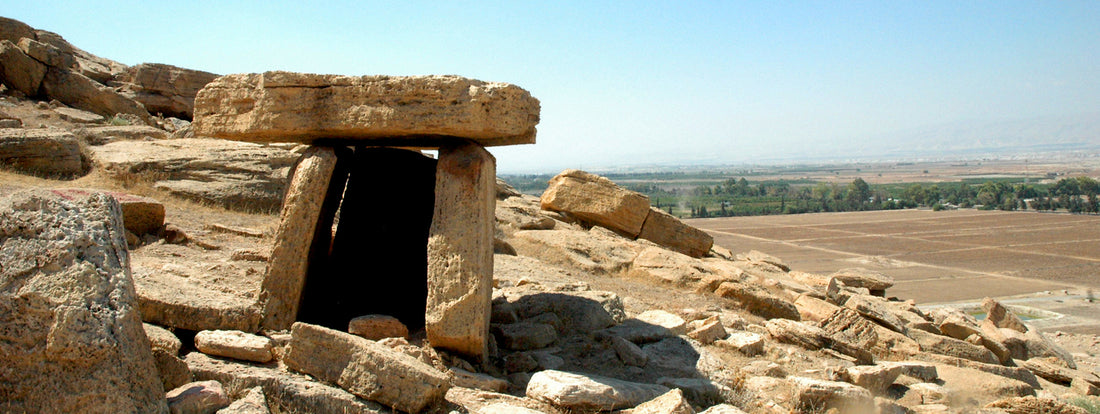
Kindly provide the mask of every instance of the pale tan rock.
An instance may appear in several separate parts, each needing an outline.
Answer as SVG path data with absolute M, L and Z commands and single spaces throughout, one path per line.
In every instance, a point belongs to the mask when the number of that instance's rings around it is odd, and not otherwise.
M 320 212 L 332 178 L 337 158 L 332 148 L 312 147 L 303 154 L 289 184 L 280 218 L 280 224 L 275 236 L 275 243 L 267 269 L 263 279 L 260 301 L 263 307 L 263 327 L 272 330 L 288 329 L 296 317 L 307 270 L 307 259 L 319 219 Z
M 642 349 L 632 342 L 618 336 L 611 336 L 610 340 L 612 347 L 616 354 L 623 363 L 630 366 L 640 367 L 644 367 L 648 360 L 648 356 Z
M 751 251 L 737 255 L 737 259 L 750 262 L 751 263 L 761 263 L 773 266 L 780 271 L 785 272 L 789 271 L 790 269 L 788 265 L 780 259 L 774 256 L 755 250 L 751 250 Z
M 63 68 L 70 68 L 77 64 L 75 58 L 72 54 L 65 53 L 55 46 L 38 41 L 31 38 L 24 37 L 20 39 L 11 41 L 18 44 L 20 49 L 24 51 L 27 55 L 48 66 Z
M 103 145 L 114 141 L 125 140 L 160 140 L 168 138 L 168 133 L 161 129 L 146 125 L 106 125 L 102 126 L 89 126 L 73 131 L 74 135 L 82 138 L 90 145 Z
M 169 411 L 173 414 L 194 414 L 215 412 L 230 405 L 230 401 L 219 381 L 200 381 L 183 385 L 166 393 Z
M 1081 395 L 1092 396 L 1100 396 L 1100 386 L 1095 383 L 1099 380 L 1091 380 L 1078 377 L 1073 379 L 1070 386 L 1070 391 Z
M 823 300 L 804 294 L 802 294 L 793 302 L 803 320 L 820 323 L 830 317 L 839 307 Z
M 632 409 L 631 414 L 695 414 L 695 411 L 685 397 L 682 391 L 675 388 L 653 399 L 645 402 Z
M 668 330 L 674 335 L 681 335 L 687 333 L 687 325 L 683 318 L 670 312 L 658 309 L 651 309 L 637 315 L 634 319 L 638 320 L 644 323 L 657 326 Z
M 262 316 L 255 299 L 210 288 L 196 284 L 187 278 L 165 274 L 166 272 L 146 272 L 134 273 L 134 281 L 141 316 L 144 321 L 164 326 L 197 331 L 203 330 L 230 329 L 251 332 L 258 330 Z
M 632 277 L 647 278 L 654 280 L 670 283 L 677 286 L 694 286 L 712 271 L 704 262 L 690 257 L 684 254 L 657 247 L 648 247 L 636 256 L 631 264 L 628 275 Z
M 719 404 L 710 407 L 703 411 L 698 414 L 747 414 L 746 412 L 735 406 L 728 404 Z
M 886 390 L 905 370 L 902 366 L 887 364 L 880 364 L 878 365 L 864 365 L 848 367 L 846 373 L 849 380 L 852 384 L 862 387 L 872 392 L 872 394 L 879 395 L 885 394 Z
M 669 388 L 659 385 L 637 383 L 594 375 L 551 370 L 536 372 L 531 378 L 526 389 L 526 396 L 563 408 L 585 410 L 611 410 L 632 407 L 668 392 Z
M 152 349 L 160 349 L 172 355 L 178 355 L 182 344 L 179 338 L 171 332 L 159 326 L 147 323 L 143 323 L 143 328 L 147 337 L 151 343 Z
M 649 240 L 660 245 L 692 257 L 699 258 L 705 256 L 710 250 L 713 244 L 713 237 L 699 229 L 684 223 L 677 218 L 656 208 L 651 207 L 639 233 L 638 238 Z
M 47 129 L 3 128 L 0 132 L 0 166 L 23 173 L 51 176 L 56 175 L 69 176 L 81 173 L 83 169 L 79 144 L 76 138 L 69 132 Z
M 238 399 L 225 408 L 218 410 L 215 414 L 271 414 L 265 398 L 262 387 L 253 387 L 246 392 L 244 396 Z
M 763 336 L 759 334 L 751 332 L 734 332 L 724 339 L 716 341 L 717 345 L 734 349 L 747 356 L 755 356 L 763 353 L 764 349 L 765 341 Z
M 103 116 L 93 113 L 74 108 L 62 107 L 53 108 L 53 112 L 57 113 L 62 119 L 70 122 L 88 124 L 97 123 L 101 123 L 106 120 Z
M 989 364 L 996 364 L 1000 362 L 993 353 L 984 347 L 945 336 L 937 335 L 918 330 L 908 332 L 908 336 L 913 339 L 919 344 L 922 351 L 955 357 L 967 359 Z
M 428 239 L 428 289 L 425 325 L 428 341 L 435 347 L 446 349 L 480 360 L 487 357 L 493 274 L 493 239 L 495 200 L 495 158 L 479 145 L 469 141 L 444 146 L 439 149 L 439 160 L 436 173 L 435 208 Z
M 283 360 L 288 368 L 314 376 L 322 380 L 334 383 L 356 395 L 403 411 L 418 412 L 424 408 L 441 402 L 450 384 L 447 375 L 414 358 L 369 340 L 346 333 L 314 325 L 297 322 L 292 326 L 292 339 L 289 352 Z
M 102 192 L 111 196 L 118 201 L 122 210 L 124 228 L 136 235 L 142 235 L 150 233 L 155 234 L 164 228 L 165 206 L 156 200 L 150 198 L 117 192 L 101 191 L 85 189 L 66 189 L 55 189 L 51 191 L 67 199 L 73 199 L 85 197 L 94 192 Z
M 627 236 L 633 238 L 638 236 L 650 211 L 648 196 L 621 188 L 607 178 L 581 171 L 569 169 L 562 172 L 550 180 L 547 190 L 542 194 L 541 205 L 543 209 L 568 213 L 585 221 L 621 232 Z
M 717 314 L 700 321 L 694 321 L 699 323 L 693 325 L 691 329 L 687 333 L 688 336 L 704 344 L 709 344 L 729 336 Z
M 270 407 L 278 407 L 282 412 L 299 413 L 382 414 L 393 411 L 373 401 L 365 400 L 340 388 L 316 381 L 305 375 L 298 374 L 274 367 L 210 357 L 200 352 L 191 352 L 184 359 L 197 380 L 215 380 L 221 382 L 229 395 L 238 396 L 255 387 L 262 387 Z
M 982 306 L 983 310 L 987 313 L 986 319 L 999 328 L 1008 328 L 1025 334 L 1028 330 L 1027 326 L 1013 312 L 996 300 L 987 297 L 983 299 Z
M 894 285 L 894 279 L 879 272 L 861 268 L 848 268 L 837 271 L 830 276 L 839 280 L 847 286 L 857 288 L 866 288 L 873 292 L 878 291 L 883 291 Z M 882 296 L 881 294 L 876 296 Z
M 113 89 L 83 74 L 64 69 L 49 67 L 41 83 L 41 92 L 45 95 L 72 107 L 89 111 L 107 117 L 113 116 L 120 113 L 134 115 L 147 124 L 152 124 L 152 118 L 141 104 L 119 94 Z
M 794 388 L 793 401 L 800 407 L 824 410 L 834 408 L 842 412 L 872 412 L 874 405 L 874 399 L 871 393 L 861 387 L 846 383 L 799 377 L 791 377 L 787 380 Z
M 718 296 L 735 300 L 739 302 L 742 308 L 756 315 L 766 318 L 782 318 L 796 321 L 802 319 L 796 306 L 788 300 L 778 296 L 761 287 L 752 284 L 731 282 L 722 282 L 715 291 Z
M 898 367 L 901 371 L 901 375 L 905 375 L 919 380 L 925 382 L 933 382 L 938 379 L 938 374 L 935 365 L 931 363 L 920 361 L 882 361 L 878 364 L 889 368 Z
M 201 352 L 211 355 L 263 363 L 270 361 L 272 357 L 273 344 L 270 338 L 238 331 L 226 330 L 206 330 L 196 334 L 194 340 L 195 347 Z
M 364 76 L 360 77 L 279 72 L 267 72 L 260 74 L 237 74 L 223 76 L 206 85 L 196 96 L 194 130 L 199 135 L 258 142 L 291 141 L 309 143 L 318 138 L 339 138 L 377 145 L 418 146 L 437 146 L 452 140 L 448 137 L 467 138 L 486 146 L 535 143 L 535 126 L 539 119 L 539 102 L 526 91 L 514 85 L 481 81 L 454 76 Z
M 154 114 L 160 113 L 167 117 L 178 117 L 188 119 L 193 117 L 195 96 L 203 86 L 217 78 L 216 74 L 163 64 L 143 63 L 128 68 L 114 77 L 114 82 L 120 84 L 122 94 L 144 105 L 147 111 Z
M 459 387 L 478 389 L 497 392 L 503 392 L 508 389 L 508 381 L 501 379 L 485 374 L 477 373 L 454 367 L 450 367 L 449 369 L 454 378 L 453 385 Z
M 195 381 L 186 363 L 176 355 L 158 348 L 153 348 L 152 353 L 156 369 L 164 389 L 169 390 L 177 388 L 183 385 Z
M 877 297 L 866 295 L 853 295 L 844 303 L 844 307 L 851 308 L 861 315 L 887 328 L 896 332 L 903 333 L 907 331 L 906 324 L 892 311 L 884 300 Z
M 1040 357 L 1022 361 L 1017 361 L 1020 367 L 1027 369 L 1037 376 L 1057 384 L 1066 386 L 1070 386 L 1075 379 L 1079 378 L 1084 379 L 1088 378 L 1087 374 L 1080 373 L 1076 370 L 1064 366 L 1061 360 L 1054 357 Z
M 378 340 L 393 337 L 407 338 L 409 334 L 407 327 L 396 318 L 388 315 L 364 315 L 355 318 L 349 321 L 348 332 L 352 334 L 373 340 Z
M 635 242 L 626 239 L 597 232 L 555 228 L 554 230 L 520 231 L 516 232 L 510 242 L 519 255 L 535 258 L 545 263 L 569 269 L 578 269 L 589 273 L 616 275 L 628 270 L 639 253 L 643 248 Z
M 937 370 L 942 385 L 947 393 L 949 401 L 965 401 L 970 400 L 982 404 L 1001 398 L 1026 396 L 1035 394 L 1035 389 L 1030 385 L 1021 381 L 970 368 L 936 364 Z
M 1 410 L 8 412 L 167 412 L 162 386 L 137 307 L 119 204 L 106 194 L 93 194 L 83 199 L 67 200 L 45 190 L 25 190 L 0 199 L 0 280 L 4 281 L 0 293 L 0 366 Z
M 5 85 L 16 90 L 27 96 L 37 96 L 39 88 L 47 70 L 47 66 L 28 55 L 11 40 L 0 40 L 0 77 Z

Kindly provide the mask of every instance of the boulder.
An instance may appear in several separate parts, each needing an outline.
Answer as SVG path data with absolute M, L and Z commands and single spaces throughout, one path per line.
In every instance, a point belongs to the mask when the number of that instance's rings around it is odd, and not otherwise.
M 160 349 L 172 355 L 178 355 L 182 344 L 179 338 L 173 333 L 168 330 L 154 324 L 143 323 L 143 328 L 150 342 L 153 350 Z
M 1028 359 L 1027 339 L 1017 331 L 1006 328 L 999 328 L 991 321 L 987 318 L 980 322 L 982 337 L 998 343 L 1007 350 L 1010 357 L 1014 359 L 1021 360 Z
M 458 387 L 478 389 L 489 391 L 500 392 L 506 391 L 509 385 L 507 381 L 489 375 L 467 371 L 459 368 L 452 367 L 448 369 L 453 377 L 453 384 Z
M 654 207 L 650 207 L 650 211 L 644 221 L 637 238 L 648 240 L 675 251 L 692 257 L 699 258 L 707 255 L 713 244 L 713 237 L 699 229 L 684 223 L 677 218 Z
M 435 347 L 446 349 L 479 360 L 487 359 L 493 272 L 493 236 L 496 187 L 495 158 L 481 146 L 470 141 L 464 141 L 440 147 L 435 175 L 435 204 L 427 245 L 427 298 L 425 318 L 425 328 L 428 341 Z
M 309 143 L 316 139 L 333 138 L 355 141 L 362 145 L 437 146 L 456 137 L 469 139 L 483 146 L 526 144 L 535 143 L 535 126 L 539 120 L 539 102 L 523 89 L 506 83 L 486 82 L 454 76 L 364 76 L 360 77 L 279 72 L 267 72 L 260 74 L 237 74 L 223 76 L 206 85 L 196 96 L 194 130 L 198 135 L 257 142 L 291 141 Z
M 409 334 L 408 329 L 401 321 L 394 317 L 387 315 L 364 315 L 352 319 L 349 323 L 348 332 L 352 334 L 373 340 L 378 340 L 392 337 L 407 338 Z
M 602 233 L 593 228 L 591 232 L 557 228 L 553 230 L 539 230 L 517 231 L 509 242 L 519 255 L 535 258 L 548 264 L 560 266 L 569 269 L 578 269 L 590 273 L 616 275 L 628 270 L 641 249 L 637 243 L 617 236 Z
M 449 387 L 449 379 L 444 373 L 416 359 L 364 338 L 322 327 L 298 322 L 293 325 L 290 350 L 283 360 L 287 367 L 335 384 L 358 396 L 407 412 L 418 412 L 426 407 L 440 403 Z
M 836 409 L 840 412 L 873 412 L 874 406 L 874 398 L 869 391 L 861 387 L 846 383 L 799 377 L 791 377 L 787 380 L 793 387 L 793 402 L 800 407 L 821 410 Z
M 14 412 L 167 412 L 163 390 L 137 308 L 119 205 L 112 197 L 96 193 L 80 200 L 66 200 L 48 192 L 33 190 L 19 192 L 0 200 L 0 281 L 0 357 L 0 394 L 5 396 L 4 410 Z
M 938 375 L 935 364 L 921 361 L 883 361 L 878 364 L 888 368 L 898 367 L 901 371 L 901 375 L 905 375 L 914 378 L 923 382 L 934 382 L 938 379 Z
M 811 350 L 816 350 L 824 348 L 829 348 L 855 359 L 857 364 L 869 364 L 873 362 L 874 357 L 869 350 L 835 338 L 820 328 L 791 320 L 776 318 L 764 322 L 769 335 L 778 341 L 795 345 Z
M 864 388 L 876 395 L 882 395 L 886 393 L 887 388 L 891 386 L 897 378 L 906 371 L 904 367 L 894 364 L 881 364 L 877 365 L 868 365 L 848 367 L 845 373 L 849 381 L 853 384 Z
M 253 387 L 246 392 L 244 396 L 238 399 L 225 408 L 217 411 L 217 414 L 270 414 L 270 410 L 267 403 L 261 387 Z
M 727 338 L 716 341 L 716 345 L 729 348 L 736 350 L 746 356 L 754 356 L 762 354 L 764 350 L 765 341 L 763 336 L 759 334 L 751 332 L 735 332 L 730 334 Z
M 69 106 L 89 111 L 106 117 L 110 117 L 120 113 L 138 116 L 143 121 L 148 124 L 152 124 L 152 118 L 142 105 L 117 93 L 112 89 L 82 74 L 63 69 L 50 67 L 41 82 L 41 90 L 44 95 L 57 100 Z
M 0 40 L 0 81 L 7 86 L 20 92 L 26 96 L 33 97 L 39 95 L 39 89 L 47 71 L 47 66 L 24 53 L 14 42 L 7 40 Z
M 269 338 L 239 331 L 227 330 L 207 330 L 198 332 L 194 338 L 194 345 L 199 351 L 210 355 L 219 356 L 254 362 L 265 363 L 272 359 L 273 341 Z
M 230 400 L 220 383 L 216 381 L 200 381 L 183 385 L 178 388 L 168 391 L 166 395 L 169 411 L 173 414 L 211 414 L 230 405 Z
M 683 392 L 679 389 L 673 389 L 651 400 L 645 402 L 632 409 L 631 414 L 696 414 L 691 405 L 684 396 Z
M 649 247 L 639 253 L 632 263 L 628 275 L 632 277 L 646 278 L 672 284 L 676 286 L 693 286 L 713 271 L 703 262 L 686 255 L 658 247 Z
M 123 140 L 160 140 L 169 138 L 167 132 L 161 129 L 146 125 L 107 125 L 103 126 L 90 126 L 73 130 L 74 135 L 84 139 L 89 145 L 103 145 L 114 141 Z
M 874 294 L 877 292 L 876 296 L 883 296 L 882 292 L 894 285 L 895 281 L 890 277 L 879 272 L 861 268 L 845 268 L 834 273 L 830 276 L 842 282 L 847 286 L 857 288 L 865 288 L 869 290 Z
M 211 139 L 189 138 L 185 139 L 146 141 L 118 141 L 99 146 L 90 147 L 94 160 L 111 173 L 125 176 L 146 174 L 155 179 L 154 187 L 165 190 L 178 197 L 216 205 L 237 211 L 277 211 L 281 205 L 288 180 L 288 173 L 300 155 L 278 147 Z
M 718 315 L 713 315 L 703 320 L 693 321 L 689 326 L 689 330 L 687 334 L 690 338 L 694 339 L 704 344 L 709 344 L 729 336 Z
M 1010 310 L 999 302 L 991 298 L 985 297 L 982 302 L 982 308 L 987 314 L 986 319 L 999 328 L 1005 328 L 1014 330 L 1025 334 L 1028 330 L 1027 326 Z
M 94 124 L 103 122 L 107 119 L 100 115 L 90 112 L 74 108 L 62 107 L 53 108 L 53 112 L 57 113 L 61 119 L 74 123 L 81 124 Z
M 151 198 L 116 192 L 101 191 L 116 199 L 119 203 L 123 213 L 123 222 L 125 229 L 137 235 L 152 234 L 158 234 L 164 227 L 164 220 L 166 212 L 164 205 L 158 201 Z M 50 191 L 66 199 L 86 197 L 97 190 L 75 189 L 56 189 Z
M 989 403 L 984 406 L 986 408 L 994 408 L 1001 409 L 1005 412 L 1011 414 L 1087 414 L 1090 412 L 1078 406 L 1071 405 L 1051 398 L 1038 398 L 1034 396 L 1024 396 L 1022 397 L 1016 397 L 1006 398 Z
M 800 314 L 801 320 L 821 323 L 834 314 L 839 307 L 828 302 L 802 293 L 793 303 Z
M 955 357 L 962 358 L 989 364 L 998 364 L 999 360 L 991 351 L 979 345 L 975 345 L 968 342 L 941 335 L 937 335 L 918 330 L 913 330 L 908 333 L 909 337 L 915 340 L 919 345 L 922 351 Z
M 220 359 L 197 352 L 193 352 L 184 357 L 185 361 L 197 380 L 215 380 L 223 384 L 229 396 L 239 396 L 256 387 L 261 387 L 270 407 L 278 407 L 278 412 L 303 413 L 380 414 L 392 412 L 387 408 L 372 401 L 365 400 L 342 389 L 313 380 L 307 376 L 293 373 L 273 367 Z
M 618 336 L 610 336 L 611 346 L 620 360 L 625 364 L 629 366 L 644 367 L 648 361 L 648 355 L 642 349 L 632 342 Z
M 36 37 L 34 29 L 30 26 L 20 21 L 4 17 L 0 17 L 0 40 L 8 40 L 12 42 L 17 42 L 22 38 L 28 38 L 33 39 Z
M 772 266 L 778 270 L 784 272 L 786 272 L 790 270 L 789 266 L 779 258 L 756 250 L 751 250 L 751 251 L 737 255 L 737 260 L 746 261 L 750 263 L 765 264 Z
M 197 284 L 190 278 L 166 272 L 158 271 L 144 271 L 134 274 L 134 280 L 141 317 L 144 321 L 164 326 L 197 331 L 204 330 L 229 329 L 250 332 L 258 331 L 262 317 L 255 298 L 226 292 Z
M 22 50 L 29 56 L 42 63 L 48 66 L 60 68 L 71 68 L 77 65 L 75 56 L 65 52 L 53 45 L 37 41 L 32 38 L 22 38 L 17 41 L 12 40 L 13 43 L 17 43 Z
M 714 292 L 719 296 L 725 298 L 736 300 L 742 308 L 756 315 L 766 318 L 783 318 L 797 321 L 801 319 L 797 307 L 788 300 L 780 297 L 757 285 L 734 282 L 722 282 Z
M 668 388 L 660 385 L 637 383 L 595 375 L 552 370 L 545 370 L 533 374 L 526 388 L 526 396 L 560 407 L 577 410 L 613 410 L 633 407 L 668 392 Z
M 521 322 L 517 323 L 501 325 L 495 328 L 499 338 L 499 342 L 504 348 L 512 350 L 527 350 L 544 348 L 554 343 L 558 338 L 555 328 L 553 326 L 539 323 Z
M 114 77 L 114 82 L 121 85 L 121 94 L 142 104 L 151 113 L 159 113 L 167 117 L 176 117 L 191 120 L 194 113 L 194 101 L 199 90 L 218 76 L 215 74 L 163 64 L 143 63 L 128 68 Z
M 4 128 L 0 130 L 0 162 L 5 168 L 24 173 L 49 176 L 73 176 L 83 172 L 83 165 L 79 141 L 71 134 L 60 130 L 44 129 Z
M 58 34 L 42 30 L 36 30 L 34 38 L 39 42 L 47 44 L 55 48 L 64 55 L 70 55 L 77 65 L 70 69 L 101 84 L 108 84 L 115 75 L 126 69 L 126 65 L 93 55 L 72 45 Z M 69 70 L 69 66 L 59 68 Z
M 546 210 L 565 212 L 587 222 L 614 230 L 632 239 L 638 236 L 650 211 L 649 200 L 647 196 L 620 187 L 607 178 L 581 171 L 571 169 L 564 171 L 551 179 L 547 188 L 541 198 L 541 207 Z
M 1074 380 L 1079 378 L 1086 379 L 1088 374 L 1081 374 L 1076 370 L 1065 367 L 1063 362 L 1055 357 L 1040 357 L 1023 361 L 1019 361 L 1019 365 L 1035 374 L 1037 376 L 1054 383 L 1065 386 L 1070 386 Z M 1099 379 L 1094 381 L 1100 381 Z
M 562 293 L 534 291 L 523 291 L 517 292 L 505 291 L 506 299 L 520 319 L 526 319 L 549 313 L 556 315 L 561 322 L 561 330 L 563 334 L 598 331 L 624 320 L 624 313 L 622 299 L 614 293 L 605 291 L 586 291 Z
M 905 322 L 899 318 L 883 299 L 872 296 L 864 295 L 853 295 L 843 304 L 847 308 L 853 309 L 861 315 L 893 331 L 905 334 L 907 330 Z

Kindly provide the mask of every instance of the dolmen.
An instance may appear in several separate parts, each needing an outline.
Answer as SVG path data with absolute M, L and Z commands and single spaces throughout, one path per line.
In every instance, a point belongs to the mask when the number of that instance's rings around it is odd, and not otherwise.
M 488 351 L 492 275 L 495 196 L 495 159 L 484 147 L 534 143 L 540 108 L 539 101 L 517 86 L 453 76 L 348 76 L 268 72 L 222 76 L 207 85 L 196 97 L 193 129 L 197 135 L 260 143 L 299 143 L 307 146 L 292 169 L 269 262 L 258 299 L 259 314 L 253 330 L 285 330 L 298 320 L 344 330 L 350 320 L 361 315 L 380 314 L 395 316 L 412 330 L 424 329 L 429 344 L 480 361 Z M 422 151 L 437 150 L 435 159 Z

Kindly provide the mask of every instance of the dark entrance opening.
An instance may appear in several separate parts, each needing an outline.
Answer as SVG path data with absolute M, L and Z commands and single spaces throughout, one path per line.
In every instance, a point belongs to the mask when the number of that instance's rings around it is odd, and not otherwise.
M 368 314 L 382 314 L 396 317 L 414 333 L 424 328 L 427 292 L 427 241 L 434 210 L 436 160 L 415 151 L 391 148 L 357 147 L 354 152 L 341 155 L 322 214 L 318 233 L 315 237 L 297 320 L 345 331 L 351 319 Z M 331 235 L 333 215 L 338 215 L 335 234 Z M 343 174 L 347 175 L 346 188 L 343 184 Z M 343 198 L 335 196 L 342 189 Z

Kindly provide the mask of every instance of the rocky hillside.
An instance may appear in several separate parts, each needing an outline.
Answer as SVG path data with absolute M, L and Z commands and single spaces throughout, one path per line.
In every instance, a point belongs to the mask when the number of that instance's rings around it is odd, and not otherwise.
M 498 180 L 496 191 L 490 350 L 486 361 L 473 361 L 430 346 L 423 330 L 412 330 L 390 315 L 363 315 L 347 321 L 346 330 L 298 322 L 286 331 L 241 331 L 242 319 L 254 314 L 262 275 L 270 260 L 275 226 L 289 170 L 303 151 L 299 146 L 240 143 L 193 136 L 186 111 L 204 75 L 162 65 L 126 66 L 84 53 L 56 35 L 0 18 L 0 165 L 0 412 L 385 413 L 389 412 L 550 413 L 609 412 L 632 413 L 1085 413 L 1100 407 L 1100 342 L 1091 337 L 1042 334 L 992 298 L 983 304 L 988 317 L 980 321 L 959 310 L 922 311 L 918 304 L 889 296 L 890 276 L 857 268 L 826 275 L 802 272 L 765 253 L 713 245 L 710 236 L 652 208 L 645 196 L 621 188 L 605 178 L 572 169 L 557 175 L 541 198 L 521 194 Z M 87 92 L 80 100 L 53 93 L 69 87 Z M 114 102 L 133 111 L 97 107 L 84 102 Z M 386 292 L 362 292 L 366 300 Z

